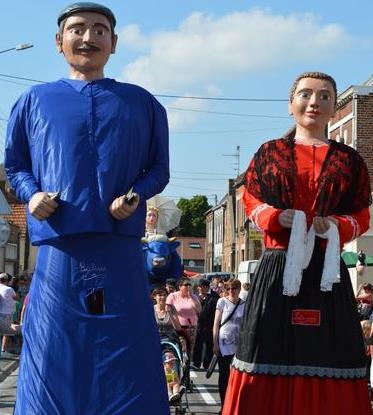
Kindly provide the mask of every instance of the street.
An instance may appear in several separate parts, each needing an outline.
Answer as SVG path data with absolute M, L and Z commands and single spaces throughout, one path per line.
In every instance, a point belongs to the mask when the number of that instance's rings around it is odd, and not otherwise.
M 191 371 L 191 378 L 194 384 L 194 388 L 193 393 L 188 393 L 186 397 L 183 397 L 182 406 L 185 410 L 188 403 L 189 409 L 185 413 L 187 414 L 192 413 L 197 414 L 217 414 L 220 409 L 217 383 L 218 381 L 218 375 L 216 370 L 209 380 L 205 378 L 205 372 L 201 370 L 196 371 Z M 13 413 L 16 393 L 16 385 L 18 372 L 18 368 L 11 373 L 0 384 L 0 415 L 9 415 Z M 171 414 L 176 414 L 176 408 L 171 408 Z

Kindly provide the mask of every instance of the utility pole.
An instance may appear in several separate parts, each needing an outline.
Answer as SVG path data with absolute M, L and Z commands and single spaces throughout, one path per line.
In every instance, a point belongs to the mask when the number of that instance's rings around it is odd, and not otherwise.
M 240 172 L 240 145 L 237 145 L 236 148 L 236 152 L 232 154 L 222 154 L 222 156 L 230 157 L 234 157 L 235 159 L 235 168 L 236 176 L 239 176 Z

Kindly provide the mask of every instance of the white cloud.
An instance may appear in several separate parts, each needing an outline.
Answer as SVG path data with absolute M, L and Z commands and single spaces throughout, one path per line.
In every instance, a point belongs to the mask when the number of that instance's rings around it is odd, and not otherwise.
M 219 17 L 197 12 L 192 14 L 182 22 L 176 30 L 159 32 L 147 35 L 142 34 L 139 27 L 135 25 L 125 27 L 120 37 L 120 41 L 127 46 L 139 50 L 143 53 L 123 69 L 122 78 L 126 81 L 139 84 L 155 92 L 161 93 L 174 92 L 181 93 L 187 89 L 195 89 L 217 84 L 221 81 L 246 74 L 291 65 L 295 62 L 300 63 L 316 63 L 332 56 L 336 51 L 346 47 L 351 39 L 340 24 L 322 24 L 317 17 L 311 14 L 276 15 L 267 10 L 259 9 L 252 9 L 245 12 L 238 12 Z
M 171 132 L 180 132 L 193 126 L 200 114 L 198 111 L 205 111 L 210 109 L 209 101 L 201 100 L 194 100 L 178 98 L 168 103 L 166 106 L 168 117 L 169 127 Z M 203 95 L 217 97 L 220 95 L 220 90 L 212 85 L 207 86 Z M 189 92 L 185 92 L 184 96 L 193 96 L 198 95 Z
M 146 49 L 149 45 L 148 38 L 140 33 L 140 29 L 138 25 L 133 24 L 125 27 L 122 30 L 119 37 L 120 41 L 124 43 L 128 47 L 137 50 Z

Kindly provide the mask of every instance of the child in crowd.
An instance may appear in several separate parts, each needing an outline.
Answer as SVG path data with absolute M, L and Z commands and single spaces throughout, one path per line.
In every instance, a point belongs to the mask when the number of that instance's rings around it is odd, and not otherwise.
M 172 352 L 166 352 L 164 356 L 164 367 L 166 378 L 168 390 L 169 400 L 170 403 L 176 403 L 180 398 L 180 381 L 176 364 L 177 360 L 175 356 Z

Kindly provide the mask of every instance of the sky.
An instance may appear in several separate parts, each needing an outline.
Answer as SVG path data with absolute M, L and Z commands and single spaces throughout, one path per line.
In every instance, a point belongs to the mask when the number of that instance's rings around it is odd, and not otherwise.
M 373 14 L 373 1 L 361 0 L 353 8 L 351 2 L 281 0 L 265 1 L 215 0 L 105 0 L 104 4 L 112 9 L 117 19 L 118 47 L 105 69 L 105 76 L 140 85 L 152 92 L 167 109 L 170 129 L 170 156 L 171 180 L 163 194 L 177 201 L 181 197 L 189 198 L 197 194 L 206 195 L 211 206 L 222 198 L 228 189 L 228 178 L 234 178 L 245 170 L 251 158 L 261 143 L 280 136 L 293 125 L 286 102 L 291 84 L 298 74 L 312 70 L 327 72 L 335 78 L 341 93 L 351 85 L 363 84 L 373 73 L 373 38 L 371 18 Z M 32 43 L 35 47 L 22 51 L 11 51 L 0 55 L 0 157 L 3 157 L 7 119 L 13 104 L 19 95 L 35 82 L 16 79 L 10 76 L 50 82 L 68 75 L 68 67 L 55 48 L 54 35 L 57 29 L 56 19 L 58 14 L 69 2 L 58 0 L 13 1 L 2 4 L 2 14 L 0 51 L 22 43 Z M 192 99 L 184 97 L 201 97 L 218 99 Z

